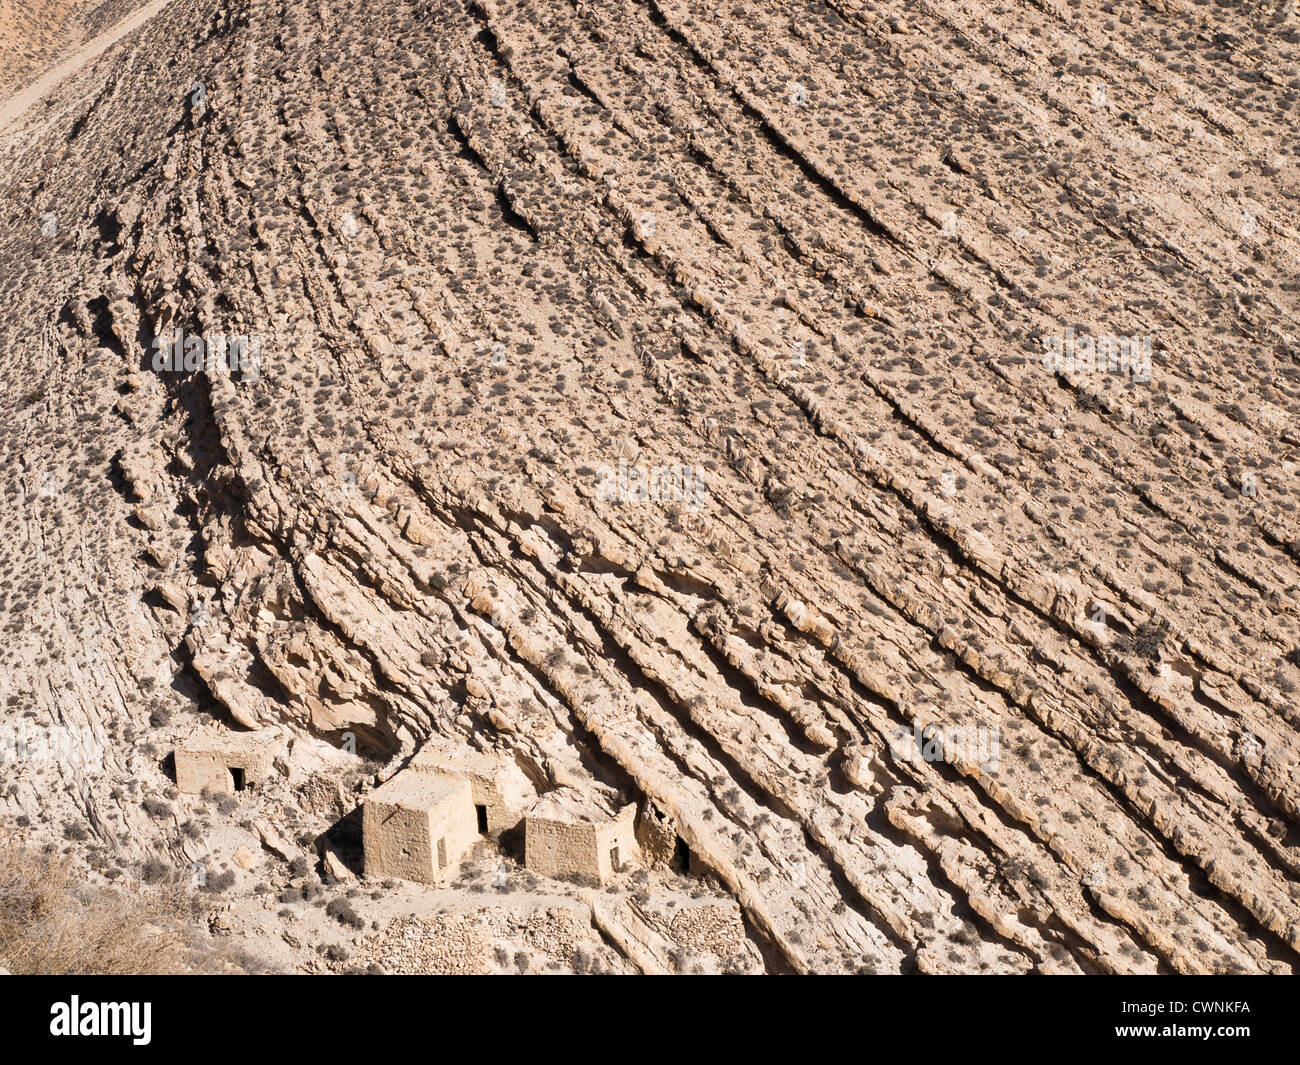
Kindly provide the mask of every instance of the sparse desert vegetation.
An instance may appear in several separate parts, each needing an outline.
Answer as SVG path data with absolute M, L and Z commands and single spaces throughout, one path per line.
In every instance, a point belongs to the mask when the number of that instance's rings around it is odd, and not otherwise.
M 130 884 L 90 884 L 76 861 L 57 853 L 52 847 L 39 850 L 8 839 L 0 840 L 0 963 L 13 975 L 125 975 L 201 973 L 243 973 L 264 971 L 264 967 L 243 950 L 229 945 L 215 948 L 194 926 L 202 911 L 192 893 L 172 882 L 146 887 Z

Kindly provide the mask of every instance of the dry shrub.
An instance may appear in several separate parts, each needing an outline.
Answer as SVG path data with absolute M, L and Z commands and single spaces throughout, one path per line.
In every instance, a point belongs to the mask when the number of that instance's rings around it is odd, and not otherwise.
M 194 894 L 173 883 L 137 889 L 99 887 L 84 883 L 69 858 L 41 852 L 8 839 L 0 839 L 0 966 L 15 974 L 50 975 L 116 975 L 245 972 L 263 968 L 244 955 L 206 941 L 193 924 L 197 905 Z

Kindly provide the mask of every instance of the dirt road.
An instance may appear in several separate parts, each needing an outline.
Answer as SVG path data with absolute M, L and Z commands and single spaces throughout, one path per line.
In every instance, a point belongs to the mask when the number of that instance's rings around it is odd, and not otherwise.
M 144 24 L 169 4 L 172 0 L 153 0 L 148 5 L 134 12 L 104 32 L 78 48 L 69 58 L 17 92 L 0 105 L 0 133 L 6 132 L 8 126 L 18 118 L 33 104 L 39 101 L 67 78 L 75 74 L 127 35 Z

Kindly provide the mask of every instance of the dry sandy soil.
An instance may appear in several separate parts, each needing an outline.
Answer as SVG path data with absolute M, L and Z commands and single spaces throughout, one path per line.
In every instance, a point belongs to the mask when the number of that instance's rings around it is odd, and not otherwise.
M 0 102 L 48 71 L 83 44 L 104 36 L 106 30 L 121 23 L 129 14 L 145 5 L 148 0 L 4 0 L 0 5 Z
M 103 762 L 9 753 L 0 814 L 22 843 L 66 850 L 96 884 L 191 879 L 204 937 L 237 941 L 259 965 L 290 970 L 1289 973 L 1300 967 L 1300 470 L 1300 18 L 1287 2 L 700 0 L 171 1 L 0 129 L 0 695 L 7 734 L 51 728 L 86 737 Z M 604 785 L 671 825 L 690 865 L 645 862 L 600 891 L 538 878 L 484 841 L 448 883 L 430 888 L 357 878 L 356 805 L 434 736 L 509 755 L 539 788 Z M 214 720 L 226 729 L 281 730 L 284 748 L 268 787 L 218 802 L 176 793 L 168 752 Z M 177 331 L 259 341 L 260 372 L 156 368 L 154 339 Z M 53 4 L 50 34 L 0 53 L 6 96 L 88 42 L 58 29 L 87 5 Z

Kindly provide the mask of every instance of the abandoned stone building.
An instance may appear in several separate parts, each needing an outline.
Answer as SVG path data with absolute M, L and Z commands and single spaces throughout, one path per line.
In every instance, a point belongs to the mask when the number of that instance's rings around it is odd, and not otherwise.
M 511 756 L 436 739 L 421 749 L 404 769 L 366 798 L 363 813 L 363 843 L 366 875 L 436 883 L 479 837 L 497 838 L 524 822 L 524 865 L 537 875 L 605 884 L 640 856 L 634 803 L 620 806 L 612 792 L 561 787 L 538 798 L 532 783 Z
M 517 826 L 537 796 L 532 784 L 511 757 L 491 752 L 480 751 L 465 745 L 455 745 L 433 740 L 424 746 L 409 763 L 409 769 L 432 776 L 455 780 L 464 780 L 469 783 L 478 832 L 495 837 Z
M 174 750 L 176 784 L 180 792 L 196 794 L 202 793 L 229 794 L 256 787 L 265 780 L 270 770 L 274 755 L 273 744 L 278 737 L 270 734 L 205 731 L 188 738 Z
M 602 796 L 582 793 L 570 788 L 562 788 L 545 794 L 527 814 L 525 821 L 525 866 L 536 874 L 553 878 L 586 880 L 604 884 L 638 858 L 635 824 L 636 806 L 632 804 L 617 808 Z
M 449 868 L 455 865 L 479 836 L 470 783 L 466 780 L 408 771 L 399 773 L 367 797 L 363 809 L 364 868 L 367 876 L 392 877 L 423 883 L 437 883 Z
M 642 864 L 649 869 L 673 869 L 679 872 L 688 872 L 690 868 L 690 852 L 686 842 L 678 835 L 676 819 L 648 798 L 644 803 L 635 823 L 636 836 Z

